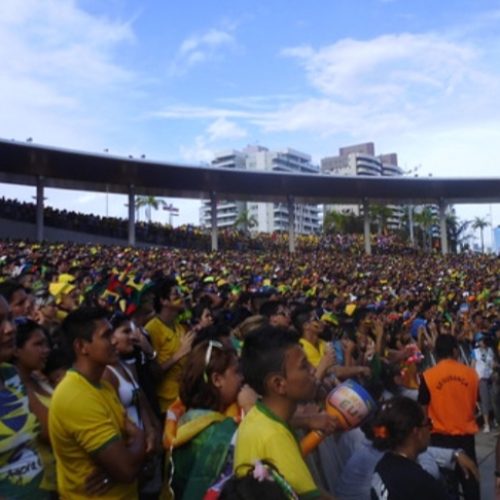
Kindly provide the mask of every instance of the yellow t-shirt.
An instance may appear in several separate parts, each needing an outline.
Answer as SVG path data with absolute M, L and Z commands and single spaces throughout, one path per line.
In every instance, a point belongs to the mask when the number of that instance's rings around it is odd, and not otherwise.
M 315 368 L 317 368 L 320 362 L 326 351 L 326 342 L 320 339 L 318 341 L 318 347 L 315 347 L 312 343 L 302 337 L 299 341 L 302 346 L 305 353 L 307 359 L 311 365 Z
M 154 349 L 157 353 L 157 360 L 160 365 L 172 357 L 180 347 L 181 339 L 185 332 L 184 328 L 180 325 L 176 325 L 174 331 L 157 317 L 155 317 L 146 324 L 145 328 L 149 335 Z M 171 404 L 176 400 L 179 394 L 179 384 L 186 358 L 182 358 L 167 371 L 158 385 L 156 390 L 161 410 L 165 413 Z
M 298 441 L 287 423 L 275 415 L 261 402 L 257 403 L 244 418 L 238 429 L 237 433 L 234 462 L 234 469 L 237 470 L 240 465 L 253 465 L 256 460 L 267 460 L 273 464 L 298 495 L 302 498 L 316 498 L 320 495 L 309 470 L 301 454 Z
M 49 410 L 49 430 L 54 454 L 56 458 L 58 490 L 61 499 L 82 500 L 89 498 L 84 491 L 86 479 L 97 468 L 91 456 L 116 440 L 121 439 L 125 424 L 125 410 L 118 399 L 115 391 L 111 385 L 104 381 L 96 386 L 74 370 L 69 370 L 54 392 Z M 137 482 L 128 483 L 113 483 L 112 488 L 106 493 L 95 498 L 111 500 L 138 498 Z

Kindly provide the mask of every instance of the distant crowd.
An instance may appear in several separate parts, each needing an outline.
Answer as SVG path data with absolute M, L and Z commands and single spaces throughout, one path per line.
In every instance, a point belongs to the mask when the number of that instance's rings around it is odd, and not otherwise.
M 122 218 L 102 216 L 44 207 L 44 222 L 46 226 L 104 236 L 124 240 L 128 239 L 128 221 Z M 170 225 L 154 222 L 136 221 L 136 241 L 148 244 L 208 251 L 211 247 L 211 237 L 208 231 L 189 224 L 174 228 Z M 262 233 L 250 233 L 237 226 L 218 230 L 218 245 L 221 250 L 258 251 L 286 250 L 288 246 L 288 232 Z M 296 244 L 299 251 L 308 251 L 329 248 L 333 246 L 346 249 L 364 251 L 362 235 L 348 234 L 319 234 L 317 235 L 298 235 Z M 0 197 L 0 218 L 32 223 L 36 220 L 36 204 Z M 393 235 L 373 235 L 372 240 L 374 253 L 414 252 L 408 245 L 400 241 Z

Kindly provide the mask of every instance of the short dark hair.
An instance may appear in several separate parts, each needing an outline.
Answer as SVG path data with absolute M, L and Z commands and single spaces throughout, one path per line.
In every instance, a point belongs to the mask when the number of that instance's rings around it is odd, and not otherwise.
M 154 289 L 154 308 L 157 313 L 161 311 L 162 307 L 161 301 L 169 297 L 172 289 L 178 285 L 176 280 L 172 278 L 166 278 L 158 282 Z
M 210 381 L 211 374 L 216 373 L 223 374 L 233 361 L 237 361 L 237 357 L 236 352 L 232 349 L 224 346 L 220 347 L 213 347 L 207 367 L 206 364 L 206 355 L 211 341 L 204 341 L 194 347 L 188 357 L 181 380 L 179 393 L 181 401 L 187 408 L 202 409 L 219 410 L 220 402 L 220 394 Z
M 60 369 L 67 369 L 71 367 L 71 360 L 68 356 L 67 352 L 62 349 L 57 348 L 50 351 L 43 372 L 46 376 L 53 372 Z
M 293 325 L 300 335 L 304 334 L 303 333 L 303 329 L 305 324 L 310 320 L 311 314 L 314 310 L 314 308 L 308 305 L 301 305 L 295 309 L 292 315 L 292 321 Z
M 269 318 L 274 315 L 276 315 L 279 309 L 282 304 L 280 301 L 268 300 L 261 305 L 259 310 L 259 314 L 265 316 Z
M 62 324 L 63 339 L 67 353 L 73 360 L 75 356 L 73 345 L 75 340 L 80 339 L 91 342 L 96 326 L 97 321 L 109 318 L 109 313 L 105 308 L 99 307 L 82 307 L 71 312 L 64 320 Z
M 15 342 L 17 348 L 22 348 L 31 337 L 33 333 L 38 330 L 42 331 L 49 341 L 48 335 L 45 330 L 41 325 L 34 321 L 29 319 L 22 318 L 23 321 L 20 322 L 16 321 L 16 329 Z
M 458 342 L 456 338 L 452 335 L 439 335 L 436 340 L 435 349 L 436 355 L 438 359 L 443 359 L 447 358 L 452 357 L 454 353 L 454 349 L 458 349 Z
M 7 280 L 0 284 L 0 293 L 6 300 L 9 305 L 15 292 L 19 290 L 27 290 L 22 284 L 17 281 L 13 280 Z
M 282 372 L 284 369 L 285 353 L 289 348 L 298 344 L 297 336 L 289 330 L 281 328 L 269 326 L 264 327 L 250 332 L 245 338 L 241 359 L 243 375 L 245 380 L 259 395 L 266 395 L 265 380 L 269 374 Z

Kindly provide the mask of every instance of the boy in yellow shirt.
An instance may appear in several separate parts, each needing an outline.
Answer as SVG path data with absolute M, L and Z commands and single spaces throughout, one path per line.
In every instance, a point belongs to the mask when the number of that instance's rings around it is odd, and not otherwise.
M 180 380 L 185 362 L 185 356 L 190 352 L 195 332 L 186 332 L 183 326 L 178 323 L 178 316 L 186 307 L 176 281 L 172 279 L 166 279 L 158 285 L 155 296 L 155 304 L 156 316 L 147 323 L 145 328 L 149 335 L 155 352 L 157 356 L 157 362 L 161 371 L 161 378 L 157 386 L 157 395 L 161 411 L 165 414 L 169 407 L 178 397 Z
M 144 433 L 126 418 L 125 410 L 119 401 L 114 390 L 108 382 L 100 380 L 107 364 L 114 364 L 117 354 L 111 343 L 111 326 L 107 319 L 108 311 L 98 308 L 83 308 L 69 313 L 63 324 L 64 338 L 72 348 L 75 359 L 73 366 L 54 391 L 49 414 L 49 431 L 57 466 L 58 493 L 61 499 L 86 499 L 90 497 L 111 500 L 138 498 L 137 478 L 145 457 L 145 442 Z
M 286 330 L 270 327 L 265 327 L 250 334 L 246 337 L 242 353 L 242 367 L 245 380 L 262 398 L 246 415 L 239 427 L 236 441 L 234 467 L 238 474 L 245 472 L 245 466 L 251 466 L 258 460 L 266 460 L 272 463 L 299 496 L 305 499 L 322 497 L 303 459 L 297 439 L 289 424 L 299 402 L 312 399 L 316 389 L 314 370 L 308 361 L 303 350 L 292 333 Z

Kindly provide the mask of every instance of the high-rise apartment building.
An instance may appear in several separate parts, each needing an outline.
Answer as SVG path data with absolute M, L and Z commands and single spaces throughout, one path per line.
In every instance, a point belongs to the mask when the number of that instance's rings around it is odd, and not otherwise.
M 375 156 L 375 145 L 371 142 L 340 148 L 338 156 L 326 157 L 321 160 L 321 172 L 328 174 L 335 175 L 354 176 L 358 175 L 367 176 L 398 176 L 403 174 L 402 170 L 398 165 L 397 153 L 393 153 Z M 362 212 L 362 207 L 358 205 L 335 204 L 337 205 L 325 205 L 325 211 L 334 210 L 344 213 L 352 213 L 359 216 Z M 392 214 L 387 221 L 390 228 L 394 228 L 399 227 L 403 211 L 402 207 L 393 205 L 389 205 L 392 211 Z
M 272 151 L 262 146 L 249 146 L 241 151 L 226 151 L 218 153 L 212 163 L 213 167 L 282 172 L 315 174 L 319 173 L 319 167 L 312 164 L 310 156 L 299 151 L 289 148 L 277 151 Z M 234 227 L 241 214 L 245 212 L 248 220 L 256 222 L 249 227 L 250 231 L 262 232 L 288 231 L 288 205 L 284 203 L 238 202 L 219 201 L 217 205 L 217 224 L 218 228 Z M 312 234 L 320 230 L 318 205 L 307 205 L 295 204 L 295 233 L 300 234 Z M 203 202 L 200 211 L 200 225 L 205 228 L 211 228 L 211 208 L 209 200 Z

